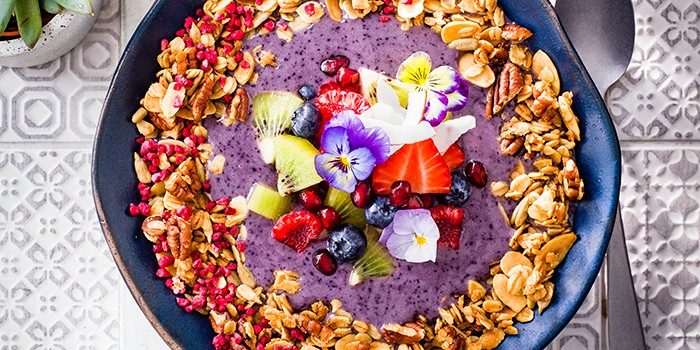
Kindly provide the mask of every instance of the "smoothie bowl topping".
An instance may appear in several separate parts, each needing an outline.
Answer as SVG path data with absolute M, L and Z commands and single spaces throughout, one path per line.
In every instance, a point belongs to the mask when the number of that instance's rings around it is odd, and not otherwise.
M 132 119 L 140 134 L 134 164 L 141 201 L 127 208 L 131 215 L 145 217 L 142 228 L 158 261 L 157 276 L 163 278 L 182 309 L 207 315 L 216 334 L 212 345 L 217 349 L 291 350 L 328 348 L 345 349 L 491 349 L 518 332 L 514 322 L 528 322 L 547 308 L 555 292 L 551 276 L 576 240 L 570 224 L 569 202 L 583 199 L 584 185 L 572 154 L 582 135 L 572 108 L 572 92 L 562 92 L 557 68 L 542 50 L 532 54 L 526 42 L 533 32 L 514 23 L 507 23 L 496 1 L 329 1 L 260 0 L 254 1 L 208 0 L 172 39 L 164 39 L 157 61 L 161 68 Z M 249 245 L 265 235 L 271 236 L 284 259 L 308 258 L 318 276 L 332 276 L 348 289 L 413 274 L 412 266 L 432 266 L 464 252 L 463 248 L 477 237 L 463 228 L 476 216 L 473 196 L 488 191 L 501 213 L 512 233 L 506 254 L 485 268 L 482 282 L 466 279 L 435 308 L 437 317 L 429 318 L 419 313 L 409 322 L 377 324 L 359 321 L 336 300 L 296 305 L 289 300 L 305 289 L 319 288 L 282 263 L 273 269 L 272 283 L 262 283 L 250 268 L 265 261 L 247 260 Z M 448 47 L 461 53 L 453 65 L 437 65 L 426 51 L 409 52 L 398 65 L 371 69 L 372 62 L 354 63 L 339 50 L 316 63 L 325 80 L 318 88 L 306 81 L 295 81 L 290 91 L 253 91 L 264 70 L 285 66 L 275 54 L 259 45 L 247 52 L 246 43 L 255 38 L 288 42 L 321 21 L 325 14 L 339 22 L 362 18 L 387 25 L 396 20 L 403 30 L 426 24 Z M 227 163 L 234 160 L 209 139 L 216 125 L 254 130 L 250 140 L 236 140 L 242 148 L 255 143 L 262 163 L 276 172 L 276 185 L 256 182 L 245 197 L 212 198 L 212 181 L 228 172 Z M 462 112 L 470 99 L 470 88 L 486 90 L 485 98 L 470 102 L 483 104 L 484 113 L 478 124 L 498 123 L 501 132 L 493 135 L 500 155 L 481 154 L 479 160 L 468 158 L 464 141 L 481 134 L 475 118 Z M 509 175 L 489 180 L 488 156 L 517 161 Z M 250 231 L 245 223 L 253 214 L 270 222 L 271 232 Z

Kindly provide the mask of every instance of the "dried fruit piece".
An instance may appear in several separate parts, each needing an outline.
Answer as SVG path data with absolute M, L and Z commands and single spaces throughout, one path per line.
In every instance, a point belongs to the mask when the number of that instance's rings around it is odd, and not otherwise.
M 438 205 L 429 209 L 432 217 L 438 227 L 440 234 L 438 244 L 448 246 L 454 250 L 458 250 L 460 246 L 460 242 L 462 231 L 462 225 L 464 218 L 464 213 L 461 208 L 442 205 Z
M 318 238 L 323 231 L 323 227 L 321 221 L 313 214 L 307 211 L 295 211 L 284 215 L 278 219 L 272 229 L 272 234 L 275 239 L 294 249 L 298 252 L 302 252 L 306 250 L 312 240 Z

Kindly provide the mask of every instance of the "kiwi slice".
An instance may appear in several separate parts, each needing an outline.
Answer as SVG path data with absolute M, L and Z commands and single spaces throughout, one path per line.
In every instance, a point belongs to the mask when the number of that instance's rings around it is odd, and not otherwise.
M 278 191 L 280 195 L 285 196 L 309 187 L 322 181 L 322 179 L 317 173 L 315 168 L 314 159 L 320 152 L 306 139 L 286 134 L 282 134 L 275 137 L 272 141 L 275 158 L 275 164 L 278 174 Z
M 303 104 L 303 100 L 294 94 L 287 92 L 264 92 L 255 96 L 253 100 L 253 126 L 256 133 L 258 146 L 263 160 L 266 164 L 272 164 L 275 159 L 274 148 L 272 142 L 274 138 L 281 134 L 290 127 L 291 119 L 295 110 Z
M 408 103 L 408 96 L 409 92 L 415 91 L 415 87 L 410 84 L 405 83 L 393 78 L 390 78 L 382 74 L 372 70 L 364 68 L 359 68 L 360 81 L 360 85 L 363 96 L 373 105 L 377 103 L 377 81 L 380 79 L 384 79 L 397 95 L 401 106 L 406 108 Z
M 350 224 L 359 227 L 363 227 L 367 225 L 366 216 L 365 218 L 364 210 L 356 207 L 352 202 L 350 194 L 332 187 L 329 187 L 327 194 L 324 200 L 324 205 L 333 208 L 339 215 L 341 219 L 341 224 Z
M 367 238 L 367 247 L 362 257 L 354 263 L 353 268 L 349 276 L 349 284 L 353 286 L 357 285 L 368 279 L 372 279 L 390 276 L 393 272 L 395 268 L 392 257 L 387 249 L 383 245 L 378 242 L 379 234 L 372 226 L 367 225 L 365 229 L 365 234 Z
M 292 198 L 289 196 L 282 196 L 275 190 L 261 183 L 255 183 L 249 193 L 247 201 L 249 210 L 271 220 L 276 220 L 281 216 L 291 211 L 292 205 Z

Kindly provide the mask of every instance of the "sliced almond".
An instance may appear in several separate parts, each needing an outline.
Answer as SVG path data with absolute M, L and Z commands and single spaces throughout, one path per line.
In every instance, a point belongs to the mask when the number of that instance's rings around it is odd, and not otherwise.
M 405 19 L 410 19 L 415 18 L 424 13 L 424 0 L 413 0 L 412 2 L 400 1 L 397 7 L 397 14 L 401 17 Z
M 527 299 L 525 296 L 521 295 L 518 296 L 510 294 L 507 289 L 508 281 L 508 277 L 503 274 L 498 274 L 493 277 L 493 291 L 496 296 L 507 306 L 516 312 L 520 312 L 527 304 Z
M 441 33 L 441 37 L 444 42 L 448 44 L 458 39 L 462 39 L 466 38 L 471 37 L 479 31 L 480 27 L 476 22 L 468 21 L 454 21 L 447 24 L 443 27 Z
M 337 22 L 341 22 L 343 17 L 341 8 L 340 4 L 340 0 L 326 0 L 325 2 L 329 13 L 330 18 Z
M 324 14 L 324 10 L 322 6 L 317 2 L 313 1 L 309 1 L 300 5 L 296 10 L 297 13 L 302 21 L 312 24 L 318 22 Z
M 166 92 L 161 102 L 161 107 L 163 115 L 167 118 L 173 117 L 184 104 L 185 93 L 185 89 L 181 86 L 178 91 L 174 87 L 178 84 L 174 82 L 169 84 Z
M 544 51 L 539 50 L 532 56 L 532 69 L 536 76 L 541 80 L 547 81 L 552 89 L 555 95 L 559 95 L 560 89 L 560 80 L 557 69 L 551 59 Z
M 514 251 L 510 251 L 505 253 L 503 257 L 500 261 L 500 267 L 505 275 L 510 276 L 510 272 L 514 267 L 522 265 L 530 268 L 531 270 L 533 267 L 532 262 L 526 257 L 522 253 Z
M 234 72 L 234 76 L 239 85 L 243 85 L 247 83 L 253 75 L 255 63 L 253 55 L 250 52 L 246 51 L 242 53 L 243 59 Z M 243 64 L 244 61 L 248 64 Z
M 350 0 L 340 0 L 340 5 L 344 12 L 345 12 L 349 19 L 355 19 L 359 18 L 359 15 L 352 5 L 352 1 Z
M 577 239 L 576 235 L 573 233 L 567 233 L 554 237 L 541 248 L 534 260 L 535 265 L 543 264 L 547 262 L 546 259 L 547 255 L 551 253 L 556 254 L 559 262 L 563 260 L 566 255 Z M 558 263 L 552 265 L 551 267 L 552 269 L 556 267 Z

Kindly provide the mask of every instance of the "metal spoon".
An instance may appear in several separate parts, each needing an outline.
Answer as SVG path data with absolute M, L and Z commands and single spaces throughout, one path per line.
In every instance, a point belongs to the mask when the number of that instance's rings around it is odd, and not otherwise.
M 602 96 L 606 93 L 610 86 L 624 74 L 631 59 L 634 43 L 635 32 L 634 11 L 630 0 L 557 0 L 555 6 L 559 19 Z M 607 319 L 607 340 L 608 350 L 641 350 L 646 349 L 645 341 L 625 243 L 624 232 L 619 205 L 607 256 L 607 306 Z

